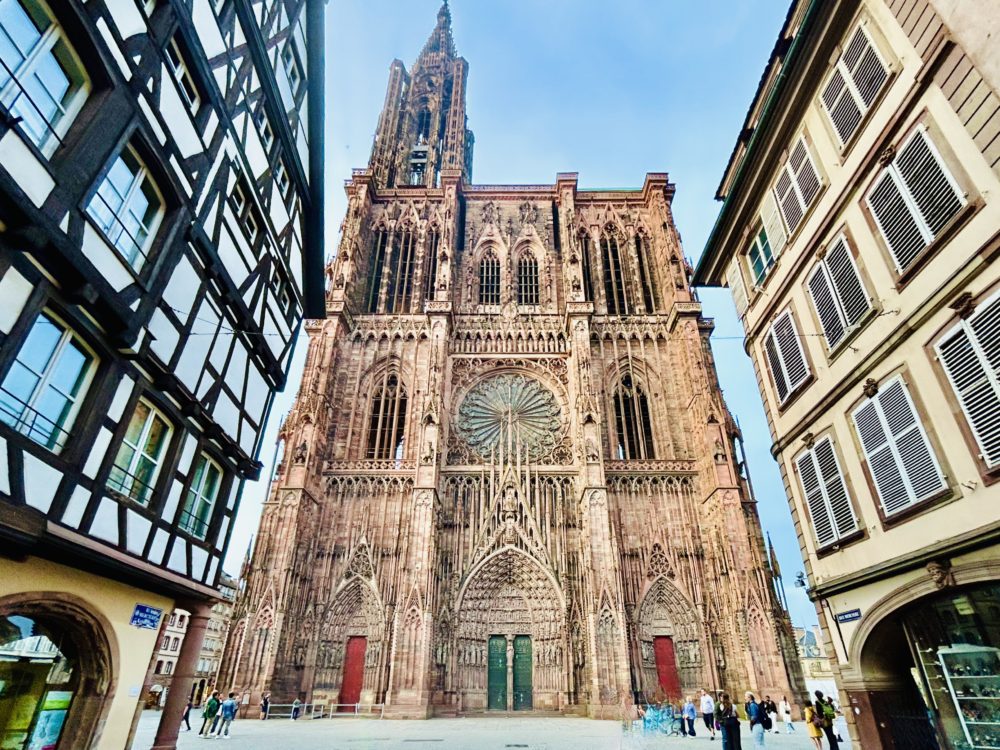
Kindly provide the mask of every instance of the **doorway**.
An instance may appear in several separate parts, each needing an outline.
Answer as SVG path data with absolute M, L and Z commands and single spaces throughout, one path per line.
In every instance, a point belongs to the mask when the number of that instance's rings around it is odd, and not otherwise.
M 488 668 L 487 691 L 488 695 L 487 708 L 491 710 L 507 710 L 507 644 L 506 637 L 501 635 L 494 635 L 489 638 L 488 645 Z
M 514 638 L 513 671 L 513 710 L 530 710 L 532 706 L 532 644 L 530 636 L 524 635 L 519 635 Z
M 668 699 L 675 700 L 681 696 L 680 682 L 677 667 L 675 650 L 672 637 L 666 636 L 655 636 L 653 642 L 658 684 Z
M 363 636 L 352 636 L 347 640 L 343 671 L 343 676 L 338 703 L 338 712 L 351 712 L 355 704 L 359 703 L 364 677 L 366 646 L 367 639 Z

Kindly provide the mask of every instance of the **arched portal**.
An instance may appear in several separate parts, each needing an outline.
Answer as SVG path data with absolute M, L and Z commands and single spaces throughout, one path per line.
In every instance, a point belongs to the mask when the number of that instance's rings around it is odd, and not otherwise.
M 639 608 L 637 632 L 641 657 L 641 678 L 642 688 L 647 698 L 660 695 L 675 699 L 696 690 L 703 682 L 701 647 L 701 629 L 695 608 L 666 576 L 659 576 L 648 590 Z
M 102 724 L 109 706 L 116 673 L 114 660 L 117 649 L 110 625 L 94 615 L 84 603 L 64 594 L 46 593 L 0 598 L 0 680 L 6 700 L 0 700 L 0 738 L 33 747 L 62 746 L 89 747 L 95 733 Z
M 554 578 L 532 557 L 512 547 L 504 547 L 489 557 L 473 570 L 459 595 L 454 655 L 455 684 L 465 709 L 483 709 L 488 707 L 492 674 L 495 702 L 501 675 L 505 675 L 505 696 L 509 695 L 507 708 L 558 708 L 564 701 L 567 679 L 567 652 L 564 597 Z

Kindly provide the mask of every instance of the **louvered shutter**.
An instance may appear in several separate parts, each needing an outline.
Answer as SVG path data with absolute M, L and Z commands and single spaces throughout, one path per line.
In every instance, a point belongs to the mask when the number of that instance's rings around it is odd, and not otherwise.
M 901 378 L 897 378 L 882 386 L 878 394 L 867 401 L 854 412 L 853 418 L 881 501 L 886 514 L 890 515 L 931 496 L 946 486 L 935 456 L 918 418 L 911 399 Z
M 842 144 L 847 142 L 852 136 L 862 119 L 862 111 L 855 100 L 842 72 L 838 65 L 821 95 L 824 106 Z
M 794 232 L 803 218 L 804 213 L 794 188 L 792 178 L 786 166 L 780 173 L 774 191 L 774 196 L 781 211 L 782 216 L 789 232 Z
M 967 321 L 963 321 L 937 344 L 936 349 L 976 440 L 983 460 L 990 469 L 1000 465 L 1000 295 L 981 308 Z
M 928 244 L 903 195 L 894 172 L 887 170 L 879 179 L 867 199 L 873 215 L 900 272 L 906 269 L 923 248 Z
M 895 163 L 911 195 L 930 234 L 929 243 L 958 211 L 964 203 L 939 159 L 933 151 L 925 134 L 918 130 L 907 145 L 897 155 Z
M 847 143 L 856 131 L 862 119 L 888 78 L 888 72 L 863 28 L 858 25 L 836 65 L 833 72 L 821 95 L 822 102 L 842 144 Z
M 822 484 L 814 456 L 811 451 L 807 451 L 797 458 L 797 465 L 799 477 L 817 541 L 819 547 L 824 547 L 835 541 L 837 537 L 832 518 L 825 500 Z
M 865 109 L 869 108 L 888 78 L 888 70 L 879 57 L 866 32 L 859 26 L 856 31 L 844 54 L 844 63 L 848 70 L 852 81 Z
M 846 327 L 836 301 L 833 289 L 824 267 L 822 263 L 817 265 L 808 281 L 809 290 L 829 347 L 834 348 L 844 336 Z
M 825 438 L 817 443 L 813 451 L 819 470 L 836 533 L 838 538 L 843 538 L 857 529 L 857 522 L 831 439 Z
M 807 148 L 804 137 L 800 136 L 792 148 L 787 161 L 779 174 L 774 190 L 774 194 L 789 232 L 793 232 L 801 222 L 807 210 L 820 190 L 820 180 Z
M 782 402 L 808 378 L 809 372 L 802 346 L 790 312 L 786 311 L 776 319 L 771 328 L 765 345 L 774 376 L 779 398 Z
M 739 266 L 739 258 L 734 258 L 727 271 L 727 283 L 731 291 L 738 315 L 742 317 L 748 306 L 748 301 L 747 292 Z
M 871 309 L 871 301 L 862 281 L 856 265 L 844 237 L 840 235 L 828 250 L 824 262 L 829 274 L 847 325 L 852 327 Z
M 820 188 L 820 179 L 808 151 L 804 137 L 800 137 L 796 146 L 793 150 L 789 160 L 791 166 L 795 174 L 795 179 L 802 202 L 803 212 L 810 206 L 818 193 Z
M 787 237 L 777 203 L 773 194 L 769 191 L 765 196 L 761 206 L 760 217 L 773 255 L 776 259 L 785 246 Z

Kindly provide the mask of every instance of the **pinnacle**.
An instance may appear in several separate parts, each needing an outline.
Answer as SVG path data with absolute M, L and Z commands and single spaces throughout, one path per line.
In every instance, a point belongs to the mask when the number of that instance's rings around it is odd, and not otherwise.
M 420 54 L 420 59 L 435 53 L 443 53 L 450 57 L 456 57 L 457 53 L 452 35 L 450 7 L 447 0 L 444 1 L 437 15 L 437 23 Z

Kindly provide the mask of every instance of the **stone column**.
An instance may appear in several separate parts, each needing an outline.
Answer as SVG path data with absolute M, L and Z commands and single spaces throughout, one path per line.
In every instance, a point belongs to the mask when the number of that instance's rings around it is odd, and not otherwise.
M 151 750 L 175 750 L 182 717 L 187 703 L 211 613 L 211 603 L 200 602 L 178 602 L 176 607 L 190 611 L 189 625 L 178 656 L 173 677 Z
M 513 647 L 514 638 L 514 634 L 506 634 L 507 646 L 506 645 L 507 660 L 507 712 L 513 711 L 514 689 L 514 645 Z

